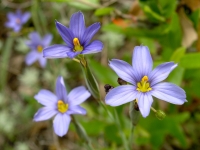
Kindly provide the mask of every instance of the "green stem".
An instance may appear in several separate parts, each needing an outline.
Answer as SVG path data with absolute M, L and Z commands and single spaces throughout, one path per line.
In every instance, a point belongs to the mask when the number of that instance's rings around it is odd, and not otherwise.
M 129 140 L 129 144 L 131 150 L 132 148 L 133 138 L 134 130 L 134 126 L 131 122 L 131 132 Z
M 99 102 L 99 103 L 104 109 L 108 114 L 111 119 L 115 122 L 115 119 L 108 109 L 106 107 L 102 101 L 101 100 L 97 102 Z
M 78 135 L 79 133 L 80 138 L 81 138 L 85 141 L 85 145 L 87 146 L 89 150 L 94 150 L 93 146 L 91 145 L 91 141 L 83 127 L 82 127 L 80 123 L 79 125 L 79 123 L 73 115 L 72 114 L 73 121 L 76 128 Z
M 121 137 L 125 150 L 129 150 L 127 140 L 122 130 L 122 129 L 119 119 L 118 114 L 116 110 L 117 109 L 114 109 L 115 111 L 114 110 L 115 116 L 114 118 L 113 116 L 110 112 L 106 107 L 102 101 L 98 101 L 99 103 L 105 110 L 108 114 L 109 116 L 113 121 L 114 122 L 115 122 L 117 126 L 119 131 L 120 131 Z
M 151 110 L 155 113 L 158 111 L 152 107 L 151 106 Z
M 120 132 L 122 140 L 124 147 L 125 150 L 130 150 L 128 146 L 127 140 L 123 131 L 122 132 L 122 127 L 120 122 L 118 114 L 115 108 L 114 110 L 115 117 L 116 121 L 116 124 L 118 128 L 118 129 Z
M 0 74 L 1 78 L 0 79 L 1 80 L 0 84 L 0 88 L 2 91 L 2 93 L 5 88 L 7 79 L 7 75 L 8 73 L 7 68 L 9 68 L 9 60 L 13 49 L 12 48 L 14 42 L 14 38 L 13 37 L 9 37 L 9 39 L 8 37 L 5 43 L 5 45 L 2 49 L 2 58 L 1 56 L 2 62 L 0 64 L 0 70 L 1 68 Z
M 73 58 L 73 60 L 79 63 L 80 63 L 80 60 L 75 58 Z
M 34 0 L 32 5 L 31 8 L 31 14 L 33 23 L 36 29 L 40 34 L 41 36 L 43 32 L 42 31 L 41 26 L 39 21 L 38 10 L 39 9 L 38 6 L 38 0 Z

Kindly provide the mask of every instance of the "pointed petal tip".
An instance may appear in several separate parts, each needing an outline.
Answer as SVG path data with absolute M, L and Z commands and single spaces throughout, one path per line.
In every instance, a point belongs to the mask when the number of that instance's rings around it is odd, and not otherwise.
M 174 63 L 174 66 L 171 68 L 172 70 L 178 66 L 178 63 Z
M 76 14 L 83 15 L 83 14 L 79 9 L 79 11 L 73 14 L 73 15 Z
M 57 82 L 62 83 L 64 82 L 63 78 L 60 74 L 57 78 Z
M 148 114 L 143 114 L 140 112 L 143 118 L 145 118 L 150 114 L 146 115 Z
M 62 137 L 65 135 L 64 133 L 55 133 L 57 136 Z M 67 134 L 67 133 L 66 133 Z

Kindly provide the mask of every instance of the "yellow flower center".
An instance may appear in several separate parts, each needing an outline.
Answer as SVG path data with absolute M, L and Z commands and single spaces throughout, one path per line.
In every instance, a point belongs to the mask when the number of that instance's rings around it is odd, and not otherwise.
M 37 51 L 41 53 L 43 49 L 44 48 L 40 45 L 37 46 Z
M 57 104 L 57 108 L 59 112 L 64 113 L 68 110 L 68 104 L 64 103 L 62 100 L 58 100 Z
M 78 38 L 74 38 L 73 41 L 74 47 L 74 51 L 77 52 L 77 51 L 81 52 L 83 50 L 83 46 L 81 46 L 81 45 Z
M 140 92 L 147 92 L 153 89 L 150 87 L 150 83 L 148 81 L 148 76 L 144 76 L 141 81 L 137 83 L 137 89 L 136 90 Z
M 20 22 L 22 21 L 18 18 L 14 21 L 18 24 L 22 23 Z

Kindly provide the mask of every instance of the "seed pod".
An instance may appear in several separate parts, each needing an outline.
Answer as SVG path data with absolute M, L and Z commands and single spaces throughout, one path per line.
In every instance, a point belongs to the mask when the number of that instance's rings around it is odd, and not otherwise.
M 155 112 L 155 116 L 160 120 L 163 120 L 166 116 L 166 115 L 162 110 L 158 110 Z
M 136 126 L 139 121 L 140 115 L 140 113 L 138 105 L 136 101 L 132 101 L 130 104 L 129 111 L 130 118 L 133 125 Z

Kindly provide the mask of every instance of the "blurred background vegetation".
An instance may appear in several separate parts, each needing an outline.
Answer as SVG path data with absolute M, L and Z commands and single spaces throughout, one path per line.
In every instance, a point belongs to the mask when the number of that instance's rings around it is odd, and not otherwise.
M 28 38 L 28 34 L 33 31 L 37 31 L 43 36 L 48 33 L 53 34 L 53 40 L 51 44 L 61 44 L 63 41 L 57 31 L 54 23 L 55 19 L 68 27 L 71 14 L 81 10 L 85 17 L 85 21 L 87 26 L 95 22 L 100 22 L 102 26 L 100 30 L 94 39 L 99 39 L 105 44 L 102 53 L 86 56 L 90 66 L 99 84 L 102 101 L 104 101 L 105 92 L 103 87 L 107 83 L 114 86 L 118 86 L 116 74 L 107 66 L 108 59 L 116 58 L 122 59 L 130 63 L 134 46 L 143 44 L 148 46 L 154 60 L 154 67 L 163 62 L 170 61 L 176 61 L 179 65 L 171 74 L 167 80 L 181 86 L 186 92 L 188 102 L 181 106 L 174 105 L 154 99 L 154 108 L 163 110 L 167 115 L 165 119 L 161 121 L 156 118 L 153 112 L 146 118 L 141 118 L 134 131 L 133 150 L 183 150 L 200 150 L 200 144 L 200 76 L 200 0 L 1 0 L 0 3 L 0 150 L 87 150 L 82 140 L 78 135 L 72 122 L 68 132 L 64 137 L 60 138 L 53 134 L 52 121 L 37 122 L 33 122 L 33 117 L 35 113 L 41 105 L 32 97 L 41 89 L 47 89 L 54 91 L 55 80 L 58 75 L 62 75 L 65 79 L 66 85 L 69 90 L 77 86 L 85 85 L 84 78 L 79 64 L 69 59 L 48 59 L 48 65 L 44 69 L 40 67 L 39 63 L 35 63 L 31 66 L 26 66 L 24 60 L 25 56 L 30 50 L 24 43 Z M 92 97 L 82 105 L 88 112 L 86 116 L 77 116 L 77 120 L 81 123 L 85 130 L 91 138 L 91 142 L 95 150 L 124 150 L 119 131 L 115 123 L 109 117 L 103 108 Z M 6 13 L 15 11 L 20 8 L 23 12 L 28 11 L 31 13 L 31 17 L 19 33 L 14 33 L 11 29 L 7 29 L 4 25 L 7 20 Z M 117 107 L 117 111 L 120 117 L 120 123 L 127 139 L 130 135 L 131 129 L 130 119 L 128 114 L 129 108 L 128 104 Z

